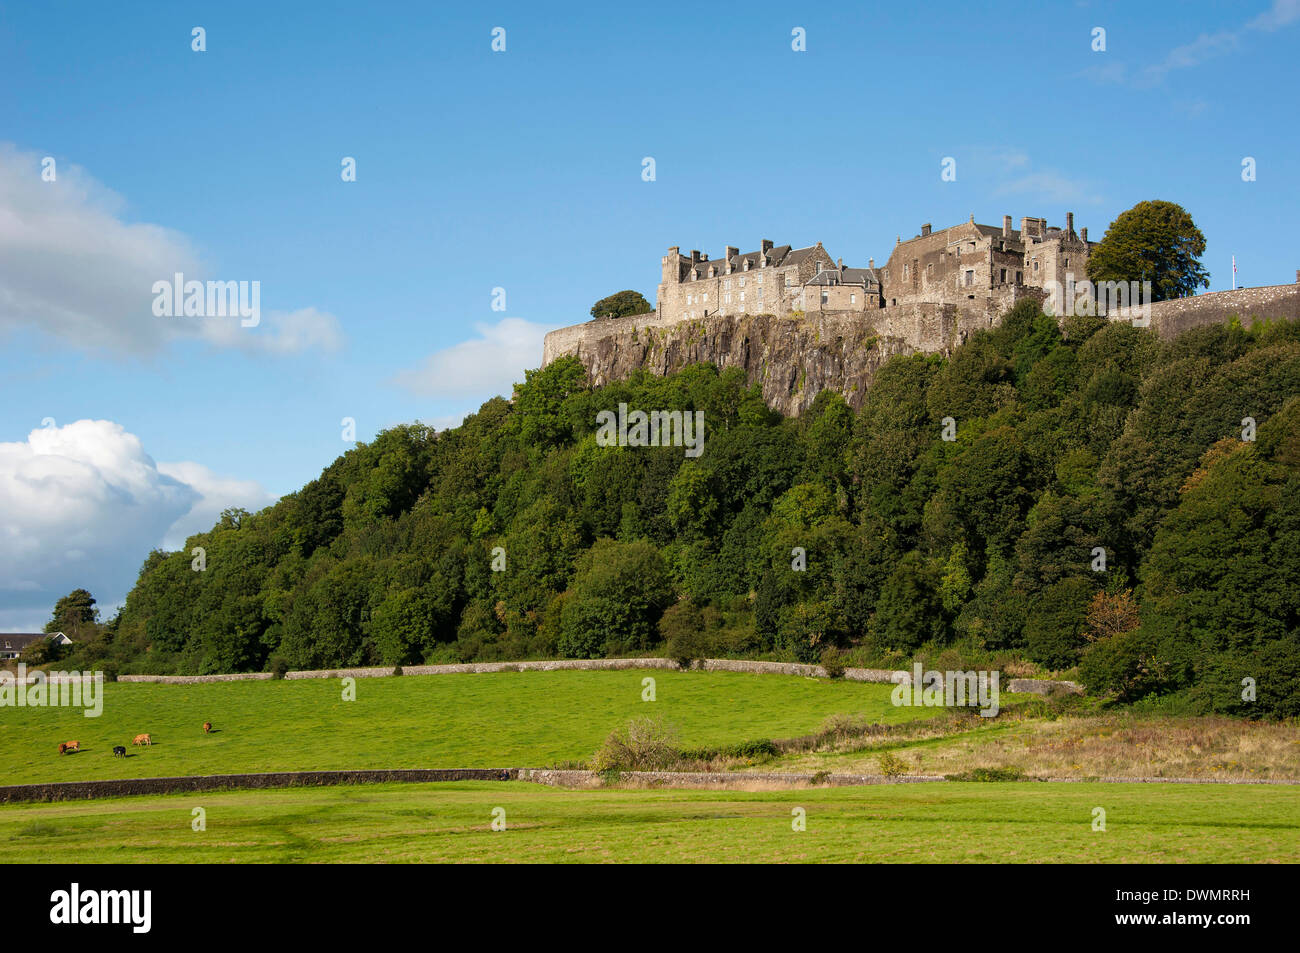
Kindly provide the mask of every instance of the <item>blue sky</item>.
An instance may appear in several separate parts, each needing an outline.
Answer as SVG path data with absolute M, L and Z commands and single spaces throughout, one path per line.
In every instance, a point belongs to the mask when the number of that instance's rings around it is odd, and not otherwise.
M 1295 127 L 1300 0 L 1255 3 L 828 5 L 806 9 L 757 2 L 696 9 L 658 5 L 444 5 L 420 3 L 0 4 L 0 508 L 0 630 L 38 625 L 54 598 L 89 578 L 105 606 L 121 599 L 151 545 L 177 546 L 227 504 L 255 506 L 302 486 L 343 450 L 341 418 L 355 418 L 357 440 L 415 418 L 445 427 L 539 363 L 541 332 L 585 319 L 594 299 L 629 286 L 653 299 L 664 249 L 822 243 L 851 265 L 886 259 L 896 238 L 962 221 L 1040 216 L 1060 225 L 1067 210 L 1098 240 L 1118 213 L 1146 198 L 1182 203 L 1205 233 L 1212 291 L 1231 286 L 1230 255 L 1236 254 L 1239 284 L 1275 284 L 1295 279 L 1300 166 Z M 260 281 L 264 324 L 227 333 L 150 313 L 150 282 L 170 276 L 176 262 L 193 278 Z M 341 181 L 342 157 L 356 158 L 357 182 Z M 940 162 L 956 159 L 957 181 L 940 181 Z M 506 29 L 506 52 L 491 51 L 493 27 Z M 41 181 L 43 157 L 55 158 L 57 181 Z M 1242 182 L 1242 158 L 1255 158 L 1257 180 Z M 206 51 L 191 50 L 193 27 L 206 30 Z M 506 311 L 491 310 L 495 287 L 506 289 Z M 806 51 L 791 50 L 794 28 L 806 30 Z M 645 156 L 655 158 L 655 182 L 642 181 Z M 1105 29 L 1105 51 L 1093 50 L 1095 27 Z

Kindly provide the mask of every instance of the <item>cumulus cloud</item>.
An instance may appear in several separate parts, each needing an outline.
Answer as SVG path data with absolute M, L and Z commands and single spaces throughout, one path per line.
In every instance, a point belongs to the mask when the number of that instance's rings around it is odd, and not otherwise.
M 189 510 L 169 527 L 162 540 L 162 549 L 171 550 L 181 549 L 189 536 L 210 530 L 225 509 L 236 508 L 256 512 L 275 502 L 277 497 L 267 491 L 256 481 L 226 477 L 215 473 L 207 467 L 193 462 L 158 463 L 158 472 L 179 482 L 197 493 L 199 497 Z
M 394 379 L 395 384 L 417 395 L 479 400 L 499 394 L 510 397 L 515 382 L 524 380 L 524 370 L 540 366 L 544 338 L 549 326 L 517 318 L 505 318 L 495 324 L 479 323 L 475 325 L 478 336 L 438 351 L 428 357 L 417 367 L 399 372 Z
M 257 276 L 214 275 L 187 236 L 157 224 L 128 222 L 123 199 L 73 164 L 56 161 L 53 182 L 42 179 L 44 157 L 0 143 L 0 331 L 23 327 L 36 328 L 78 348 L 136 354 L 154 353 L 178 338 L 200 339 L 212 345 L 281 354 L 316 347 L 336 348 L 342 335 L 336 318 L 310 307 L 267 314 L 256 327 L 243 327 L 239 317 L 158 317 L 153 310 L 155 283 L 182 274 L 186 280 L 255 281 Z
M 160 546 L 181 546 L 186 534 L 210 527 L 221 510 L 236 505 L 253 511 L 274 501 L 258 484 L 221 477 L 195 463 L 156 464 L 136 437 L 114 421 L 80 420 L 64 426 L 36 429 L 21 442 L 0 442 L 0 627 L 25 627 L 45 621 L 56 599 L 77 587 L 88 588 L 105 608 L 123 600 L 149 551 Z

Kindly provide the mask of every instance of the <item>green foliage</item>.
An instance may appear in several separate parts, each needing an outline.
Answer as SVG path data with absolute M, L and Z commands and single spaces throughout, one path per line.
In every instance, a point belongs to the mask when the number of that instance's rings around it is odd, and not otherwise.
M 1088 264 L 1088 277 L 1092 282 L 1113 281 L 1119 282 L 1146 281 L 1152 282 L 1153 300 L 1160 301 L 1195 294 L 1198 287 L 1209 287 L 1209 275 L 1198 261 L 1206 248 L 1205 238 L 1188 213 L 1179 205 L 1164 201 L 1143 201 L 1120 215 L 1109 227 L 1101 242 L 1090 252 Z
M 1129 701 L 1164 693 L 1216 711 L 1271 718 L 1294 710 L 1299 693 L 1285 652 L 1300 630 L 1300 321 L 1206 326 L 1164 343 L 1149 331 L 1090 318 L 1049 319 L 1030 301 L 1018 304 L 997 327 L 975 331 L 949 356 L 897 356 L 880 367 L 858 410 L 826 391 L 796 420 L 773 414 L 742 369 L 695 365 L 663 377 L 644 372 L 595 388 L 575 357 L 527 373 L 509 401 L 494 397 L 452 431 L 400 426 L 348 451 L 298 492 L 257 514 L 230 511 L 178 553 L 150 553 L 119 617 L 100 625 L 87 592 L 60 600 L 51 627 L 83 629 L 68 659 L 87 668 L 110 662 L 124 672 L 194 673 L 267 670 L 273 658 L 296 669 L 528 658 L 667 654 L 681 661 L 736 654 L 808 662 L 902 665 L 910 655 L 951 650 L 1079 670 L 1094 692 Z M 705 413 L 704 453 L 687 458 L 680 447 L 600 447 L 595 415 L 620 405 Z M 1089 616 L 1097 594 L 1125 601 L 1120 626 Z M 1259 424 L 1255 443 L 1241 439 L 1245 416 Z M 206 570 L 193 571 L 189 549 L 206 550 Z M 957 421 L 956 441 L 940 439 L 944 417 Z M 1244 678 L 1256 679 L 1256 700 L 1241 699 Z M 1107 555 L 1104 572 L 1092 564 L 1099 546 Z
M 625 290 L 613 294 L 599 300 L 592 306 L 590 313 L 593 318 L 617 318 L 626 316 L 646 314 L 654 310 L 647 300 L 638 292 L 630 290 Z
M 626 727 L 612 731 L 594 757 L 592 769 L 598 772 L 633 771 L 655 771 L 669 769 L 679 758 L 676 730 L 658 717 L 642 716 L 631 719 Z

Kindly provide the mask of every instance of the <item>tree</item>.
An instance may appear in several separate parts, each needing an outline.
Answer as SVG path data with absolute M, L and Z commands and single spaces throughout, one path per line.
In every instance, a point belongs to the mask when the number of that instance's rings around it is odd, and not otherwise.
M 601 299 L 592 306 L 590 313 L 593 318 L 615 318 L 633 315 L 647 314 L 654 310 L 646 299 L 638 292 L 630 290 L 624 290 Z
M 1163 201 L 1145 201 L 1124 212 L 1110 225 L 1102 240 L 1089 254 L 1088 277 L 1093 282 L 1114 281 L 1118 282 L 1151 281 L 1153 302 L 1194 295 L 1198 287 L 1209 287 L 1209 275 L 1198 260 L 1205 250 L 1205 238 L 1188 213 L 1179 205 Z
M 98 615 L 95 599 L 89 591 L 79 587 L 57 601 L 52 614 L 52 618 L 44 627 L 45 633 L 63 632 L 76 642 L 78 632 L 94 623 Z

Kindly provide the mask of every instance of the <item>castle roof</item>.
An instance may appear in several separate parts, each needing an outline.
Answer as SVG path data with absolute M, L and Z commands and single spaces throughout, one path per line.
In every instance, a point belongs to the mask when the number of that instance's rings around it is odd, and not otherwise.
M 876 269 L 843 267 L 825 269 L 810 279 L 806 284 L 822 286 L 847 285 L 851 284 L 861 286 L 868 289 L 880 286 L 879 278 Z
M 714 260 L 704 258 L 692 264 L 690 269 L 697 278 L 708 278 L 710 265 L 718 267 L 720 275 L 725 272 L 725 265 L 729 261 L 733 272 L 744 270 L 746 260 L 750 261 L 750 268 L 755 269 L 763 266 L 764 253 L 759 250 L 747 253 L 734 255 L 728 261 L 725 257 Z M 796 265 L 812 256 L 818 246 L 810 246 L 799 249 L 792 249 L 790 245 L 772 246 L 765 255 L 770 261 L 770 267 Z M 680 256 L 689 262 L 686 256 Z

